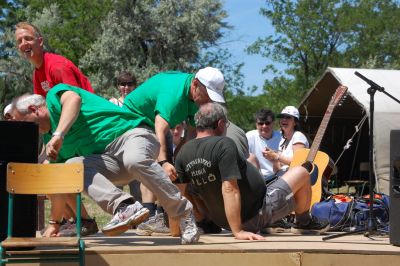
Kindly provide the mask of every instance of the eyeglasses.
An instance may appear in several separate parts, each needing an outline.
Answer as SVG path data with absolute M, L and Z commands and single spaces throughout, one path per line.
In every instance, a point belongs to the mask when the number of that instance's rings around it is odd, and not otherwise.
M 128 86 L 129 87 L 134 85 L 135 84 L 131 81 L 129 82 L 120 82 L 118 85 L 123 87 Z
M 271 122 L 273 121 L 267 121 L 265 122 L 257 122 L 257 125 L 261 126 L 266 125 L 267 126 L 273 123 Z

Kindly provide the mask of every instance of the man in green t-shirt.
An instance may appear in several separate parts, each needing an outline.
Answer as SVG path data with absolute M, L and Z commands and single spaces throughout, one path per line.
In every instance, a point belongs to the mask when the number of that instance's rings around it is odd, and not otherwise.
M 123 107 L 136 114 L 145 117 L 145 122 L 154 129 L 160 143 L 160 152 L 158 156 L 158 161 L 173 182 L 176 178 L 176 172 L 171 160 L 172 149 L 171 149 L 172 143 L 168 143 L 167 138 L 169 130 L 185 120 L 188 120 L 188 132 L 187 137 L 191 138 L 195 135 L 193 117 L 199 106 L 210 101 L 224 102 L 223 92 L 224 86 L 224 78 L 222 73 L 217 68 L 207 67 L 199 70 L 196 74 L 192 74 L 175 71 L 164 72 L 154 75 L 139 86 L 125 98 Z M 155 203 L 156 198 L 152 191 L 142 184 L 141 187 L 143 205 L 150 210 L 153 216 L 156 208 Z M 138 228 L 142 230 L 143 229 L 140 225 Z M 164 228 L 160 228 L 161 233 Z
M 193 137 L 195 135 L 193 118 L 198 109 L 198 106 L 211 101 L 218 102 L 225 102 L 223 95 L 223 91 L 225 82 L 223 75 L 217 68 L 207 67 L 198 71 L 195 75 L 191 74 L 174 71 L 160 73 L 150 78 L 126 96 L 123 107 L 138 115 L 145 118 L 144 122 L 153 127 L 161 145 L 158 160 L 159 163 L 173 181 L 176 179 L 176 172 L 174 166 L 167 161 L 167 149 L 166 136 L 170 129 L 187 119 L 189 120 L 189 129 Z
M 139 224 L 147 218 L 149 211 L 145 208 L 130 195 L 117 188 L 114 184 L 124 185 L 136 178 L 152 190 L 171 217 L 180 218 L 181 239 L 183 244 L 198 242 L 199 234 L 193 216 L 191 203 L 181 195 L 179 191 L 156 161 L 159 150 L 159 144 L 157 138 L 151 129 L 144 125 L 144 117 L 125 110 L 111 103 L 103 98 L 76 87 L 60 83 L 51 89 L 45 99 L 39 95 L 25 95 L 13 100 L 13 106 L 16 120 L 33 121 L 38 123 L 40 133 L 44 134 L 47 155 L 50 160 L 56 162 L 83 162 L 85 169 L 85 189 L 102 209 L 114 215 L 112 219 L 102 230 L 105 235 L 117 235 L 126 231 L 130 226 Z M 61 221 L 62 208 L 52 208 L 50 218 L 54 221 Z M 55 206 L 64 206 L 61 197 L 58 202 L 51 202 Z M 53 230 L 57 232 L 59 224 L 53 223 Z

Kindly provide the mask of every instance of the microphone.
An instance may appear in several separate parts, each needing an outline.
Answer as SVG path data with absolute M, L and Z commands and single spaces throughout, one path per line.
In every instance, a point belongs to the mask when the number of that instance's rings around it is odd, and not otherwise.
M 357 71 L 356 70 L 354 74 L 363 80 L 367 83 L 372 87 L 375 89 L 381 91 L 382 93 L 385 89 L 377 84 L 371 80 L 367 78 L 361 74 Z

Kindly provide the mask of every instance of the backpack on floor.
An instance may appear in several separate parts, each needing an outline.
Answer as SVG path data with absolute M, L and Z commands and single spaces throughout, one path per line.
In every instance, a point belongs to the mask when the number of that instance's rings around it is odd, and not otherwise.
M 369 216 L 369 203 L 370 201 L 368 197 L 364 197 L 356 198 L 345 195 L 335 195 L 319 203 L 314 204 L 311 210 L 312 215 L 324 220 L 328 220 L 331 226 L 330 231 L 352 231 L 356 229 L 364 229 L 367 227 L 367 223 Z M 376 194 L 374 200 L 373 212 L 377 222 L 378 228 L 387 228 L 389 221 L 389 196 L 382 194 Z

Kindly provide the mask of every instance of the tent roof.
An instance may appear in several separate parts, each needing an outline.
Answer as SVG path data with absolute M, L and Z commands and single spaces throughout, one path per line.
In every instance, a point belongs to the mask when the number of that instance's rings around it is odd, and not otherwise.
M 364 76 L 384 88 L 386 92 L 398 99 L 400 99 L 400 70 L 368 69 L 340 68 L 336 68 L 328 67 L 326 71 L 322 77 L 307 94 L 300 105 L 303 105 L 312 95 L 317 90 L 329 91 L 329 96 L 332 95 L 337 86 L 344 85 L 348 87 L 348 94 L 352 96 L 353 100 L 355 100 L 357 104 L 362 106 L 369 113 L 369 108 L 370 96 L 367 91 L 370 85 L 354 74 L 357 71 Z M 397 103 L 382 92 L 377 91 L 374 97 L 375 106 L 375 112 L 400 112 L 399 104 Z M 335 85 L 332 87 L 332 82 Z
M 385 92 L 400 100 L 400 70 L 370 69 L 338 68 L 334 68 L 328 67 L 322 76 L 309 91 L 301 102 L 299 110 L 306 122 L 309 117 L 315 117 L 319 118 L 323 116 L 330 100 L 336 89 L 340 85 L 348 86 L 348 96 L 341 107 L 334 110 L 333 115 L 337 118 L 360 120 L 365 114 L 369 116 L 370 102 L 370 96 L 368 93 L 369 84 L 354 74 L 356 71 L 383 88 Z M 383 92 L 377 91 L 374 97 L 374 166 L 375 173 L 377 177 L 379 186 L 377 189 L 388 194 L 388 187 L 390 167 L 390 148 L 395 148 L 390 146 L 390 131 L 393 129 L 400 129 L 400 104 L 398 103 Z

